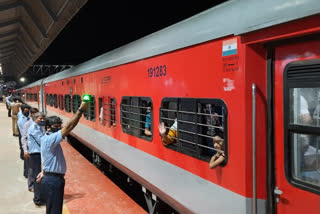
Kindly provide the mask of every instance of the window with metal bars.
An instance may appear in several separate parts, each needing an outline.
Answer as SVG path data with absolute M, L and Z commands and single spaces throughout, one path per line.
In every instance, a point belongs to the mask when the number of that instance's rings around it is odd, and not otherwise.
M 226 158 L 224 164 L 226 163 L 227 159 L 228 144 L 227 137 L 227 109 L 225 103 L 220 99 L 208 99 L 186 98 L 164 98 L 162 101 L 160 111 L 160 122 L 163 123 L 166 129 L 166 135 L 170 132 L 175 134 L 168 137 L 173 141 L 167 147 L 190 156 L 209 162 L 211 157 L 218 151 L 224 153 Z M 213 147 L 213 137 L 218 136 L 224 140 L 223 150 L 218 150 Z
M 46 97 L 45 102 L 46 100 L 46 105 L 49 105 L 49 94 L 46 94 Z
M 320 194 L 320 109 L 320 59 L 312 59 L 314 60 L 309 60 L 293 62 L 288 64 L 285 69 L 283 78 L 284 82 L 284 93 L 283 97 L 284 99 L 284 154 L 285 170 L 286 176 L 290 183 L 298 188 L 318 194 Z
M 58 106 L 60 110 L 64 110 L 64 104 L 63 99 L 64 101 L 63 96 L 64 95 L 58 95 Z
M 64 98 L 64 102 L 65 106 L 64 104 L 65 110 L 66 112 L 70 113 L 71 111 L 71 96 L 69 95 L 65 95 Z
M 108 96 L 104 96 L 99 98 L 99 121 L 102 125 L 110 127 L 115 127 L 116 125 L 116 99 Z
M 56 108 L 58 108 L 58 103 L 57 96 L 55 93 L 53 96 L 53 106 Z
M 88 109 L 84 112 L 84 116 L 87 120 L 94 121 L 95 121 L 96 115 L 95 109 L 96 111 L 95 104 L 95 98 L 92 94 L 91 96 L 91 100 L 90 100 Z
M 53 96 L 52 94 L 49 94 L 49 105 L 52 107 L 54 105 L 54 101 Z
M 34 95 L 34 101 L 36 101 L 37 103 L 38 99 L 38 94 L 36 92 Z
M 143 139 L 148 141 L 152 141 L 153 135 L 153 111 L 152 102 L 151 98 L 147 97 L 123 97 L 121 103 L 120 108 L 121 120 L 121 124 L 123 132 Z
M 79 108 L 81 104 L 81 96 L 79 95 L 73 95 L 72 98 L 72 105 L 73 113 L 76 113 Z

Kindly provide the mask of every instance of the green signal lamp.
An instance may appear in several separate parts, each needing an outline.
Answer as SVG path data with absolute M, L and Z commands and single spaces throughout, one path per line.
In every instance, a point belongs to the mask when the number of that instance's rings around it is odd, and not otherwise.
M 85 94 L 83 96 L 83 102 L 90 102 L 91 100 L 91 95 Z

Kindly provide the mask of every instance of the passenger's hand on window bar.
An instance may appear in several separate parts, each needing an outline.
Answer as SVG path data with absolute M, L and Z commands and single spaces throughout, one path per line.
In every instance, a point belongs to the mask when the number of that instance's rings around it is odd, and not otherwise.
M 160 135 L 165 135 L 166 131 L 166 129 L 164 123 L 165 122 L 162 122 L 160 123 L 158 129 L 159 127 L 159 131 Z

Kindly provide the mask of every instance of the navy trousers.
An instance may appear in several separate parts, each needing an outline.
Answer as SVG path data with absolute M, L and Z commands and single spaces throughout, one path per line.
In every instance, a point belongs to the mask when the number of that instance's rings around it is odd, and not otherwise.
M 21 137 L 21 133 L 18 127 L 19 137 L 19 143 L 20 155 L 20 159 L 23 160 L 24 160 L 24 152 L 22 146 L 21 139 L 22 135 Z M 28 172 L 24 171 L 24 175 L 26 175 L 26 173 Z M 24 169 L 25 171 L 25 168 Z
M 62 176 L 50 175 L 45 174 L 42 180 L 43 194 L 44 192 L 46 203 L 46 214 L 62 214 L 63 204 L 64 188 L 65 184 L 65 180 Z
M 36 180 L 37 175 L 41 172 L 41 158 L 40 153 L 33 153 L 35 154 L 30 154 L 30 159 L 32 171 L 32 179 L 34 186 L 34 198 L 33 200 L 36 205 L 41 205 L 45 202 L 42 194 L 41 183 L 37 183 Z
M 34 189 L 33 176 L 31 165 L 31 159 L 30 157 L 27 159 L 25 159 L 26 167 L 28 171 L 27 173 L 28 177 L 28 188 L 29 190 Z

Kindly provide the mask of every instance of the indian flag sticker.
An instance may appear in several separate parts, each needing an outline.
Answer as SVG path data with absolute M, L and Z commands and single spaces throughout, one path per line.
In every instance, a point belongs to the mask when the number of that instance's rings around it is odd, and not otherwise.
M 233 39 L 228 40 L 224 41 L 223 40 L 222 56 L 227 56 L 237 54 L 237 38 L 235 38 Z

